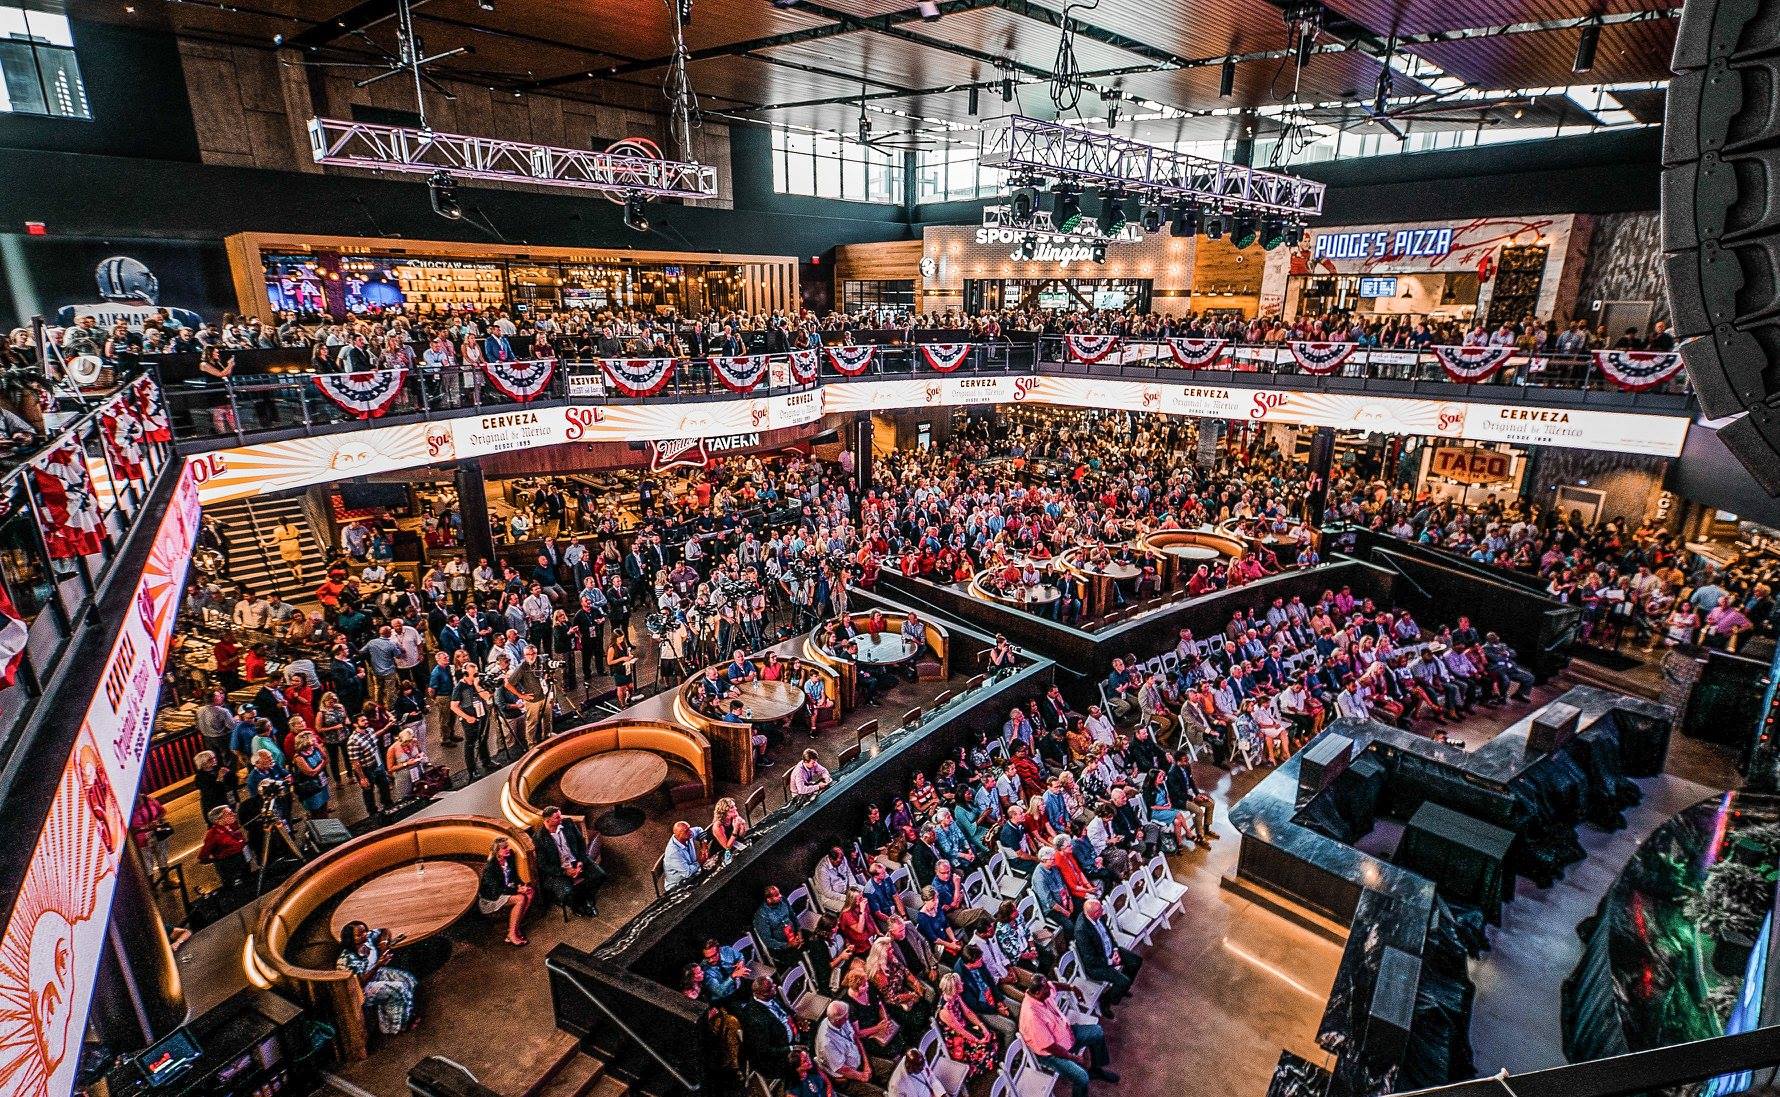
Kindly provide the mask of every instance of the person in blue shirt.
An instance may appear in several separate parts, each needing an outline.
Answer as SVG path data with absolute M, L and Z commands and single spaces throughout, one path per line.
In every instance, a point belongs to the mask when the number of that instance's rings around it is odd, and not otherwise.
M 702 993 L 709 1002 L 721 1005 L 736 999 L 748 991 L 752 974 L 743 958 L 732 947 L 720 945 L 715 938 L 704 941 L 699 965 L 703 971 Z
M 735 690 L 735 683 L 716 666 L 707 666 L 700 682 L 700 688 L 703 698 L 713 709 L 717 704 Z
M 755 913 L 752 924 L 755 934 L 764 944 L 776 970 L 784 971 L 800 961 L 804 942 L 802 929 L 795 912 L 778 887 L 770 884 L 764 889 L 762 906 Z
M 747 659 L 744 652 L 737 648 L 732 654 L 731 662 L 727 665 L 725 673 L 731 685 L 754 681 L 758 676 L 758 671 L 752 661 Z
M 241 765 L 251 765 L 252 741 L 256 733 L 256 712 L 253 705 L 243 705 L 231 730 L 229 740 L 229 750 L 238 758 Z
M 700 856 L 698 843 L 704 839 L 705 831 L 682 820 L 675 823 L 663 855 L 664 890 L 672 890 L 691 882 L 703 870 L 703 861 Z

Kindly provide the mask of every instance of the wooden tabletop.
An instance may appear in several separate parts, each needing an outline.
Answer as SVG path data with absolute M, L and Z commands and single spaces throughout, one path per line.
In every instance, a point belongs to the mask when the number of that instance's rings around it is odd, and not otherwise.
M 919 646 L 916 642 L 896 632 L 885 631 L 874 642 L 869 634 L 862 632 L 854 638 L 859 662 L 875 665 L 892 665 L 912 659 L 918 652 Z
M 1053 585 L 1041 583 L 1028 586 L 1020 585 L 1002 590 L 990 589 L 990 593 L 999 600 L 1014 605 L 1042 605 L 1057 601 L 1060 596 L 1060 589 Z
M 661 756 L 645 750 L 615 750 L 588 757 L 576 763 L 563 773 L 560 782 L 561 794 L 572 802 L 587 806 L 600 806 L 622 804 L 642 797 L 660 786 L 668 777 L 667 761 Z
M 802 709 L 806 699 L 800 688 L 786 681 L 757 680 L 738 684 L 731 697 L 741 699 L 746 708 L 751 710 L 753 722 L 773 722 L 790 716 Z M 727 709 L 728 698 L 721 705 Z
M 408 944 L 436 934 L 461 917 L 477 897 L 480 877 L 476 868 L 462 862 L 437 860 L 418 862 L 394 868 L 362 884 L 343 899 L 330 917 L 330 930 L 337 939 L 346 923 L 359 919 L 372 928 L 386 928 L 405 937 Z
M 1090 573 L 1106 577 L 1118 581 L 1134 578 L 1141 574 L 1141 568 L 1136 565 L 1115 560 L 1103 565 L 1082 565 L 1084 569 Z
M 1194 562 L 1207 562 L 1216 559 L 1223 554 L 1213 546 L 1191 543 L 1183 543 L 1166 546 L 1162 551 L 1181 559 Z

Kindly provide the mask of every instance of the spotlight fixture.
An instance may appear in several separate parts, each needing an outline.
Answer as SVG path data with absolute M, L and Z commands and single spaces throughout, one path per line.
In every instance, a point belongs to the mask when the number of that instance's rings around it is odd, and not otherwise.
M 1053 223 L 1059 232 L 1072 233 L 1079 227 L 1082 217 L 1079 191 L 1069 184 L 1060 183 L 1054 189 Z
M 1162 212 L 1159 206 L 1150 205 L 1143 208 L 1140 223 L 1143 230 L 1146 234 L 1152 234 L 1159 231 L 1162 218 Z
M 1201 230 L 1203 222 L 1202 210 L 1198 204 L 1189 202 L 1180 202 L 1175 205 L 1172 212 L 1170 232 L 1174 237 L 1190 238 L 1196 236 Z
M 1002 77 L 1001 82 L 1001 97 L 1004 102 L 1010 103 L 1014 101 L 1014 80 L 1011 74 L 1007 74 Z
M 939 5 L 935 0 L 919 0 L 916 6 L 921 19 L 928 22 L 937 21 L 941 16 Z
M 623 222 L 626 227 L 639 233 L 647 233 L 650 229 L 650 223 L 646 210 L 646 201 L 644 197 L 634 193 L 625 198 Z
M 1221 98 L 1229 98 L 1233 92 L 1236 69 L 1236 61 L 1234 56 L 1227 56 L 1221 64 L 1218 95 Z
M 1313 11 L 1299 19 L 1297 24 L 1296 65 L 1300 71 L 1307 66 L 1313 53 L 1320 20 Z
M 1092 261 L 1098 264 L 1103 264 L 1106 260 L 1108 247 L 1105 240 L 1095 241 L 1091 248 L 1091 255 Z
M 434 212 L 443 218 L 451 220 L 461 220 L 464 215 L 463 210 L 455 195 L 456 182 L 449 172 L 441 169 L 430 174 L 427 182 L 431 206 Z
M 1579 74 L 1589 72 L 1594 65 L 1602 25 L 1598 16 L 1582 26 L 1573 63 L 1573 72 Z
M 1011 198 L 1011 210 L 1015 225 L 1028 226 L 1032 223 L 1033 217 L 1038 205 L 1038 192 L 1030 180 L 1022 182 Z
M 1305 227 L 1301 221 L 1293 220 L 1286 224 L 1282 238 L 1284 245 L 1290 248 L 1297 248 L 1303 241 Z
M 1032 259 L 1036 253 L 1038 241 L 1036 235 L 1028 234 L 1022 238 L 1018 251 L 1019 258 L 1026 260 Z
M 1116 191 L 1102 192 L 1099 221 L 1101 232 L 1108 237 L 1117 236 L 1123 229 L 1127 221 L 1126 200 L 1124 195 Z
M 979 113 L 980 105 L 980 89 L 973 85 L 968 92 L 968 112 L 971 116 L 975 116 Z
M 1228 215 L 1221 212 L 1214 212 L 1204 219 L 1204 234 L 1208 240 L 1217 240 L 1223 237 L 1227 228 Z
M 1261 218 L 1259 233 L 1259 241 L 1265 250 L 1272 250 L 1276 248 L 1282 243 L 1285 229 L 1285 223 L 1283 218 L 1276 214 L 1267 214 Z
M 1229 229 L 1232 244 L 1240 249 L 1245 249 L 1254 244 L 1258 234 L 1258 220 L 1252 212 L 1242 211 L 1235 215 Z

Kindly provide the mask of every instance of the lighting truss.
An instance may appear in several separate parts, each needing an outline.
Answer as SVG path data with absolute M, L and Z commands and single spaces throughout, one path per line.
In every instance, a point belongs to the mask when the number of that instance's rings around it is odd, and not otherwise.
M 1016 220 L 1009 206 L 985 206 L 982 212 L 982 228 L 997 229 L 1015 235 L 1003 241 L 1010 242 L 1022 235 L 1036 235 L 1049 241 L 1087 244 L 1102 243 L 1116 244 L 1141 242 L 1145 237 L 1140 225 L 1135 222 L 1126 223 L 1117 234 L 1110 236 L 1097 231 L 1098 222 L 1090 218 L 1084 218 L 1084 222 L 1096 224 L 1096 230 L 1065 232 L 1055 227 L 1051 211 L 1041 209 L 1035 211 L 1029 223 Z
M 622 194 L 706 200 L 717 195 L 715 167 L 643 156 L 626 156 L 425 130 L 313 117 L 308 126 L 314 160 L 320 164 L 420 174 L 445 170 L 455 178 L 524 183 Z
M 1015 115 L 984 123 L 979 156 L 981 164 L 1005 169 L 1013 179 L 1026 176 L 1073 182 L 1084 186 L 1105 186 L 1162 200 L 1187 199 L 1233 211 L 1277 212 L 1300 217 L 1321 215 L 1325 185 L 1285 174 L 1195 156 L 1111 134 Z

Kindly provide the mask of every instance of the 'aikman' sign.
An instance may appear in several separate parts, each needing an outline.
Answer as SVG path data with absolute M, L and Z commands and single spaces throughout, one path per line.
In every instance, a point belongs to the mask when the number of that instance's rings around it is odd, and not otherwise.
M 1009 258 L 1017 262 L 1054 263 L 1061 266 L 1092 259 L 1094 241 L 1088 238 L 1013 228 L 985 226 L 976 230 L 975 243 L 988 245 L 1001 244 L 1013 246 Z M 1140 243 L 1143 239 L 1141 227 L 1128 223 L 1116 236 L 1107 239 L 1106 243 Z M 1029 236 L 1037 242 L 1031 255 L 1023 254 L 1021 247 Z

